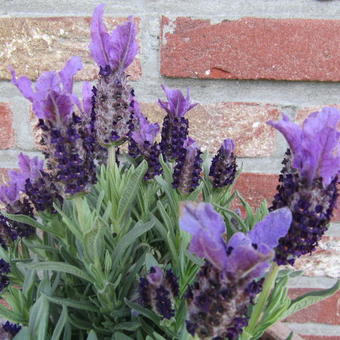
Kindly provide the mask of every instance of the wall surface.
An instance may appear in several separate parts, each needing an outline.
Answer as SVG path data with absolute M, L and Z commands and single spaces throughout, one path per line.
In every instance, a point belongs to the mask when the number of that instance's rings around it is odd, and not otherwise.
M 287 146 L 283 138 L 265 124 L 268 119 L 277 119 L 283 111 L 300 123 L 307 114 L 327 105 L 340 105 L 340 1 L 294 0 L 194 0 L 143 0 L 117 1 L 111 0 L 106 5 L 107 26 L 111 28 L 128 16 L 133 14 L 139 25 L 140 54 L 130 70 L 133 85 L 144 110 L 152 120 L 161 121 L 164 113 L 155 104 L 157 98 L 164 98 L 160 85 L 165 84 L 171 87 L 190 88 L 193 100 L 202 104 L 190 112 L 191 131 L 204 148 L 214 151 L 224 138 L 231 137 L 236 140 L 239 163 L 243 165 L 243 172 L 236 187 L 256 206 L 265 198 L 270 202 L 274 194 L 283 154 Z M 91 0 L 0 0 L 0 178 L 4 177 L 7 169 L 16 167 L 17 154 L 22 151 L 32 155 L 38 154 L 33 135 L 29 104 L 9 81 L 8 65 L 12 64 L 19 75 L 26 75 L 34 80 L 42 71 L 59 69 L 71 55 L 80 55 L 84 60 L 86 68 L 80 75 L 76 86 L 79 91 L 82 80 L 94 80 L 97 71 L 87 52 L 90 16 L 98 2 Z M 296 267 L 305 270 L 305 276 L 290 282 L 292 296 L 308 290 L 329 287 L 340 274 L 340 223 L 340 210 L 336 211 L 333 224 L 314 255 L 298 260 Z M 309 340 L 340 340 L 340 293 L 329 299 L 291 317 L 287 322 L 292 329 Z

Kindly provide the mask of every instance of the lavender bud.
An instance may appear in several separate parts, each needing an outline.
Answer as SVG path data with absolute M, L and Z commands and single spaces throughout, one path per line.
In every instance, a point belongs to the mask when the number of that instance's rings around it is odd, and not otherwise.
M 174 168 L 173 177 L 173 187 L 178 189 L 181 193 L 190 193 L 199 185 L 199 181 L 201 177 L 202 165 L 201 152 L 198 148 L 194 140 L 190 138 L 188 138 L 181 149 Z
M 234 148 L 235 148 L 233 140 L 229 139 L 225 139 L 222 145 L 213 159 L 210 169 L 209 176 L 211 176 L 214 187 L 218 188 L 232 184 L 235 178 L 237 166 L 236 163 L 236 158 L 234 154 Z
M 151 267 L 149 273 L 146 278 L 140 278 L 139 289 L 140 302 L 144 307 L 152 309 L 166 319 L 171 319 L 175 314 L 173 307 L 173 299 L 178 296 L 179 288 L 177 279 L 171 270 L 169 270 L 165 273 L 158 267 Z
M 11 339 L 19 332 L 22 327 L 20 325 L 12 323 L 8 321 L 7 320 L 5 324 L 2 324 L 2 330 L 7 333 L 7 334 L 9 337 L 9 339 Z M 3 336 L 1 334 L 0 332 L 0 336 Z M 0 338 L 3 339 L 2 337 Z

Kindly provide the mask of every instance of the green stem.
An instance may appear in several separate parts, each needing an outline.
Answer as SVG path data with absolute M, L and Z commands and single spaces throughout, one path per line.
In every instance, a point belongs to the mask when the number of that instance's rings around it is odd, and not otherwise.
M 116 159 L 116 147 L 114 146 L 110 146 L 108 149 L 108 163 L 109 167 L 113 167 L 114 163 L 115 165 Z
M 245 331 L 247 334 L 252 335 L 255 330 L 255 329 L 267 302 L 273 286 L 275 282 L 277 275 L 279 271 L 279 266 L 275 263 L 273 263 L 269 272 L 264 282 L 263 289 L 255 305 L 250 318 L 249 323 Z

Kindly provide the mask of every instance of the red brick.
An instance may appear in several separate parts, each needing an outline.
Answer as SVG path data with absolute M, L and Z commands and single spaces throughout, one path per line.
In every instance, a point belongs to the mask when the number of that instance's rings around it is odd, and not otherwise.
M 340 237 L 332 237 L 324 236 L 319 243 L 319 248 L 311 255 L 313 256 L 307 255 L 303 256 L 296 260 L 294 267 L 298 270 L 303 270 L 305 276 L 324 276 L 336 278 L 340 278 Z M 340 301 L 339 304 L 339 308 L 338 312 L 340 317 Z
M 77 76 L 79 80 L 92 80 L 98 75 L 98 67 L 89 56 L 88 46 L 90 41 L 90 37 L 89 28 L 91 19 L 86 17 L 55 17 L 51 18 L 0 18 L 0 46 L 2 46 L 0 54 L 0 79 L 11 79 L 7 68 L 10 64 L 16 69 L 18 75 L 25 75 L 32 79 L 36 78 L 44 71 L 61 69 L 66 61 L 73 55 L 81 56 L 84 63 L 84 68 Z M 130 67 L 128 73 L 131 74 L 133 79 L 138 79 L 141 74 L 141 65 L 138 57 Z M 122 23 L 127 18 L 106 18 L 107 29 L 111 31 L 117 24 Z M 138 23 L 141 19 L 136 19 Z
M 275 145 L 275 130 L 268 126 L 265 122 L 270 119 L 278 119 L 279 115 L 279 111 L 276 106 L 267 104 L 249 103 L 241 103 L 233 102 L 231 103 L 221 103 L 205 105 L 199 105 L 187 113 L 190 124 L 190 135 L 197 140 L 203 149 L 207 149 L 213 153 L 218 149 L 225 138 L 234 138 L 236 145 L 236 152 L 239 157 L 264 157 L 272 155 Z M 157 104 L 142 104 L 142 110 L 148 116 L 151 121 L 155 121 L 162 123 L 165 113 Z
M 272 174 L 250 173 L 242 173 L 237 180 L 235 187 L 235 190 L 238 190 L 241 194 L 252 207 L 259 207 L 263 200 L 267 200 L 269 206 L 271 203 L 276 192 L 276 188 L 278 184 L 278 175 Z
M 260 79 L 318 81 L 340 81 L 340 37 L 338 33 L 340 29 L 340 20 L 296 19 L 242 18 L 238 20 L 226 20 L 214 25 L 206 20 L 198 20 L 180 17 L 172 22 L 164 16 L 162 22 L 161 75 L 172 77 L 239 79 Z
M 259 207 L 261 203 L 264 199 L 268 201 L 268 206 L 271 203 L 276 192 L 276 188 L 278 184 L 278 174 L 245 173 L 241 173 L 240 177 L 238 179 L 235 187 L 250 204 L 253 207 Z M 340 208 L 338 207 L 335 211 L 332 221 L 335 222 L 340 222 Z
M 292 315 L 284 321 L 299 323 L 319 323 L 332 325 L 336 325 L 340 324 L 340 291 L 332 296 L 320 302 L 315 304 Z M 289 297 L 293 299 L 299 296 L 307 293 L 311 291 L 315 291 L 316 289 L 293 288 L 295 289 L 289 289 Z
M 320 336 L 304 335 L 300 335 L 304 338 L 302 339 L 309 340 L 340 340 L 340 336 Z
M 4 103 L 0 103 L 0 123 L 1 121 L 0 128 L 0 149 L 8 149 L 14 146 L 15 140 L 14 136 L 14 132 L 12 122 L 13 117 L 12 113 L 8 104 Z

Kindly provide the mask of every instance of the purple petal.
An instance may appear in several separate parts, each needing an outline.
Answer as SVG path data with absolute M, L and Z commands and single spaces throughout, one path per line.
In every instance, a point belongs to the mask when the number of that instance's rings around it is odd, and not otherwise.
M 223 142 L 222 146 L 227 153 L 229 154 L 233 153 L 235 148 L 235 144 L 233 140 L 234 139 L 225 139 Z
M 178 89 L 171 89 L 167 87 L 164 85 L 161 86 L 167 96 L 168 102 L 164 102 L 160 100 L 159 101 L 159 105 L 171 115 L 174 117 L 183 117 L 186 113 L 187 112 L 197 105 L 199 105 L 197 103 L 193 104 L 191 102 L 189 94 L 189 88 L 187 91 L 187 97 L 185 98 L 181 91 Z
M 15 201 L 19 199 L 19 192 L 18 188 L 17 183 L 11 183 L 8 185 L 4 185 L 0 186 L 0 201 L 7 205 L 7 204 L 12 205 Z
M 82 90 L 82 94 L 83 112 L 88 115 L 90 115 L 92 110 L 92 95 L 93 97 L 92 89 L 93 87 L 91 83 L 89 82 L 84 82 L 83 85 Z
M 109 62 L 112 69 L 116 71 L 124 71 L 133 61 L 138 51 L 138 46 L 136 42 L 136 36 L 137 32 L 135 24 L 131 17 L 128 22 L 122 25 L 117 26 L 115 30 L 113 30 L 105 46 L 109 57 Z
M 180 228 L 193 235 L 190 245 L 189 250 L 198 256 L 206 259 L 212 263 L 213 265 L 222 270 L 227 259 L 226 252 L 225 243 L 223 239 L 223 235 L 226 230 L 224 221 L 221 215 L 216 212 L 211 204 L 207 203 L 200 203 L 186 202 L 181 205 L 181 216 L 179 222 Z
M 91 55 L 98 65 L 104 67 L 109 64 L 109 59 L 105 48 L 109 35 L 103 21 L 103 15 L 105 4 L 100 4 L 94 10 L 91 22 L 91 42 L 89 47 Z
M 32 88 L 32 84 L 31 80 L 26 77 L 21 77 L 18 79 L 16 78 L 16 74 L 14 69 L 11 66 L 9 69 L 11 73 L 12 77 L 12 83 L 18 88 L 25 98 L 33 102 L 35 95 Z
M 230 239 L 227 244 L 227 248 L 232 247 L 230 248 L 235 249 L 241 246 L 251 246 L 252 242 L 252 240 L 245 234 L 241 232 L 238 232 L 234 234 L 233 235 Z
M 266 216 L 263 220 L 257 223 L 252 230 L 248 233 L 248 237 L 250 238 L 253 243 L 259 246 L 263 244 L 272 249 L 276 247 L 280 238 L 286 235 L 290 227 L 292 220 L 292 215 L 291 211 L 287 208 L 282 208 L 272 212 Z
M 237 276 L 240 277 L 254 278 L 262 275 L 268 267 L 268 262 L 274 255 L 273 251 L 269 254 L 263 254 L 254 249 L 252 246 L 247 246 L 243 245 L 245 246 L 240 246 L 234 249 L 231 254 L 228 258 L 225 269 L 228 272 L 232 273 Z
M 73 56 L 68 60 L 63 69 L 59 72 L 59 76 L 61 81 L 63 85 L 64 91 L 67 92 L 72 93 L 73 85 L 73 78 L 77 72 L 83 68 L 83 65 L 80 57 L 76 56 Z
M 143 115 L 140 109 L 139 103 L 136 101 L 134 101 L 134 112 L 136 117 L 137 117 L 139 124 L 139 128 L 133 132 L 131 136 L 137 144 L 142 145 L 146 142 L 153 143 L 160 129 L 158 124 L 156 123 L 152 124 L 148 122 L 147 118 Z
M 186 156 L 186 160 L 189 162 L 194 161 L 195 158 L 199 149 L 199 148 L 195 140 L 190 137 L 189 137 L 184 141 L 183 145 L 183 149 L 184 147 L 187 151 Z
M 160 267 L 156 266 L 155 267 L 151 267 L 150 272 L 151 273 L 147 275 L 147 279 L 149 282 L 150 283 L 154 285 L 158 285 L 162 282 L 164 274 L 162 269 Z
M 323 178 L 323 184 L 328 185 L 339 171 L 340 169 L 340 156 L 339 133 L 336 129 L 338 121 L 340 120 L 340 112 L 335 108 L 325 108 L 318 112 L 314 112 L 304 121 L 303 128 L 303 132 L 302 147 L 304 151 L 304 160 L 302 154 L 294 160 L 294 166 L 300 165 L 302 174 L 311 179 L 320 176 Z
M 284 114 L 282 114 L 283 118 L 281 121 L 268 121 L 267 123 L 278 130 L 283 134 L 287 141 L 294 155 L 299 149 L 299 148 L 301 144 L 302 134 L 302 130 L 300 126 L 291 121 L 290 120 L 288 116 Z

